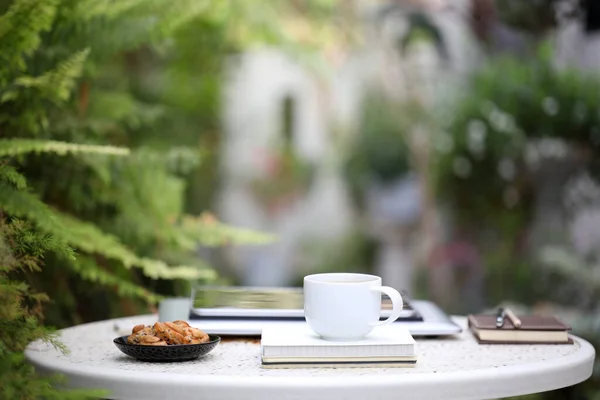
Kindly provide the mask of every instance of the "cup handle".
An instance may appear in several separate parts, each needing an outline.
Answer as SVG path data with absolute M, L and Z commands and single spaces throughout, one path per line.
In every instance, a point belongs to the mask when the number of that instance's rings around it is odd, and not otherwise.
M 373 287 L 372 290 L 380 292 L 389 296 L 392 302 L 392 312 L 390 316 L 386 320 L 378 322 L 371 324 L 373 326 L 380 326 L 389 324 L 397 320 L 403 308 L 403 302 L 402 298 L 400 294 L 396 289 L 386 286 L 381 286 L 379 287 Z

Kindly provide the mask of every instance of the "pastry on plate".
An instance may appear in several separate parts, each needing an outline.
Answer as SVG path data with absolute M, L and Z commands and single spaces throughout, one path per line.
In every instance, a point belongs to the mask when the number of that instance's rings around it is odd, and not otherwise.
M 156 322 L 153 326 L 137 325 L 132 329 L 132 334 L 127 337 L 127 343 L 132 344 L 151 346 L 158 346 L 207 343 L 210 340 L 208 335 L 201 330 L 190 326 L 186 321 L 177 320 L 172 322 Z

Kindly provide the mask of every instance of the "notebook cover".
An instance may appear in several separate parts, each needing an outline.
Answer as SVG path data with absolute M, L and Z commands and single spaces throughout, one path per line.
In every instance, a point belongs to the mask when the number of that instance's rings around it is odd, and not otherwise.
M 409 367 L 413 367 L 416 365 L 416 361 L 404 361 L 400 362 L 338 362 L 334 363 L 330 362 L 314 362 L 292 363 L 276 363 L 268 362 L 270 363 L 262 362 L 261 364 L 262 368 L 268 368 L 272 369 L 279 368 L 285 369 L 296 368 L 386 368 Z
M 410 333 L 407 328 L 391 324 L 378 327 L 362 339 L 347 341 L 338 341 L 326 340 L 321 338 L 309 328 L 308 324 L 297 325 L 295 324 L 280 324 L 276 326 L 269 326 L 264 329 L 261 336 L 261 343 L 263 346 L 294 347 L 315 346 L 322 347 L 334 347 L 373 346 L 407 345 L 414 346 L 416 342 Z
M 474 336 L 476 340 L 479 344 L 490 344 L 513 345 L 521 345 L 523 344 L 530 345 L 534 344 L 539 345 L 571 345 L 575 343 L 571 338 L 566 342 L 546 342 L 524 341 L 491 341 L 481 340 L 475 333 Z
M 522 323 L 521 327 L 518 329 L 525 330 L 548 331 L 560 331 L 571 330 L 570 326 L 564 323 L 555 317 L 549 316 L 527 315 L 518 316 Z M 480 330 L 484 329 L 497 330 L 514 330 L 515 328 L 509 318 L 505 318 L 504 325 L 500 328 L 496 327 L 496 315 L 485 315 L 481 314 L 475 315 L 472 314 L 468 316 L 469 325 L 475 327 Z
M 309 329 L 307 323 L 301 326 L 284 324 L 279 326 L 265 327 L 262 332 L 261 341 L 262 357 L 288 357 L 292 358 L 303 357 L 364 357 L 401 356 L 413 356 L 415 352 L 415 340 L 406 328 L 398 326 L 390 325 L 379 327 L 366 337 L 362 339 L 353 341 L 333 341 L 322 339 Z
M 397 357 L 393 356 L 375 357 L 268 357 L 262 356 L 262 363 L 274 363 L 297 364 L 306 363 L 310 364 L 315 363 L 329 363 L 333 364 L 340 363 L 346 364 L 347 363 L 358 363 L 362 362 L 377 363 L 381 363 L 408 362 L 412 363 L 417 361 L 417 356 Z

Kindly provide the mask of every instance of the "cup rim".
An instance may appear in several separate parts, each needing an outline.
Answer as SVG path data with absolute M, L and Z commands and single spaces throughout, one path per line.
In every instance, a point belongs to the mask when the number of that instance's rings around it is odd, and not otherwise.
M 359 273 L 318 273 L 316 274 L 311 274 L 304 277 L 304 282 L 307 282 L 323 284 L 357 284 L 371 283 L 375 281 L 380 281 L 382 278 L 376 275 Z M 349 281 L 340 282 L 339 279 L 343 276 L 348 276 L 359 277 L 364 278 L 357 281 L 347 280 Z M 333 279 L 337 279 L 337 281 L 328 281 L 327 278 Z

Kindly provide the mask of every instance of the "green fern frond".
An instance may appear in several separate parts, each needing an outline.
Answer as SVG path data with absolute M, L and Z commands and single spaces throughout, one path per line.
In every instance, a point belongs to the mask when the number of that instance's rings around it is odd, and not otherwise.
M 0 83 L 6 83 L 6 79 L 16 70 L 21 70 L 25 68 L 25 57 L 31 54 L 37 49 L 40 44 L 40 33 L 49 30 L 53 22 L 56 10 L 59 0 L 17 0 L 10 7 L 7 12 L 0 17 L 0 66 Z
M 164 10 L 163 16 L 153 29 L 153 33 L 159 38 L 173 32 L 186 23 L 192 20 L 202 13 L 210 11 L 211 1 L 207 0 L 179 0 L 177 1 L 168 1 L 169 5 Z
M 18 265 L 18 269 L 27 269 L 32 271 L 39 270 L 39 265 L 46 252 L 53 252 L 61 255 L 65 258 L 73 259 L 75 254 L 72 248 L 58 238 L 48 233 L 53 229 L 60 229 L 47 206 L 32 195 L 24 191 L 16 189 L 9 184 L 0 181 L 0 210 L 10 213 L 14 217 L 26 217 L 33 221 L 40 221 L 48 227 L 41 233 L 33 230 L 31 224 L 17 218 L 12 218 L 9 223 L 4 223 L 0 234 L 11 239 L 11 249 L 10 257 L 19 262 L 11 265 Z
M 172 173 L 186 175 L 192 172 L 201 165 L 203 158 L 207 156 L 207 152 L 206 150 L 180 146 L 178 147 L 173 146 L 166 154 L 166 165 L 168 170 Z
M 139 257 L 120 242 L 118 238 L 102 231 L 91 223 L 84 222 L 65 214 L 53 210 L 32 194 L 27 192 L 18 190 L 5 183 L 0 182 L 0 208 L 12 215 L 29 219 L 45 232 L 55 236 L 59 240 L 75 248 L 91 254 L 99 254 L 120 261 L 127 269 L 137 267 L 141 268 L 146 276 L 156 279 L 160 278 L 169 279 L 212 279 L 216 276 L 214 271 L 203 266 L 198 267 L 192 266 L 183 266 L 171 267 L 162 261 Z
M 198 218 L 189 216 L 185 217 L 182 223 L 182 229 L 188 236 L 198 240 L 203 246 L 219 246 L 233 244 L 248 244 L 256 245 L 272 243 L 276 240 L 275 236 L 246 229 L 233 227 L 227 225 L 220 222 L 210 213 L 204 213 Z
M 39 269 L 36 261 L 42 260 L 47 252 L 53 252 L 67 259 L 75 259 L 75 253 L 72 248 L 54 236 L 47 233 L 35 231 L 29 222 L 16 218 L 12 218 L 10 223 L 4 225 L 4 230 L 5 234 L 11 237 L 12 247 L 13 254 L 17 257 L 22 268 L 20 269 L 28 268 L 31 270 Z
M 85 49 L 74 54 L 74 55 L 58 64 L 54 69 L 46 72 L 42 75 L 36 77 L 28 76 L 24 76 L 18 77 L 15 81 L 16 89 L 3 93 L 2 98 L 2 102 L 8 99 L 12 100 L 19 95 L 15 92 L 21 89 L 36 89 L 42 97 L 58 103 L 68 100 L 72 92 L 77 79 L 80 77 L 84 64 L 89 54 L 89 49 Z
M 120 147 L 68 143 L 66 142 L 31 139 L 0 139 L 0 157 L 5 156 L 14 156 L 26 153 L 54 153 L 58 155 L 65 155 L 69 153 L 93 153 L 111 155 L 127 155 L 130 153 L 129 149 Z
M 139 298 L 151 303 L 158 303 L 162 297 L 148 290 L 116 275 L 100 266 L 90 257 L 79 255 L 76 260 L 64 263 L 84 280 L 101 284 L 105 286 L 109 286 L 114 288 L 120 296 L 132 298 Z
M 1 394 L 3 399 L 33 399 L 56 400 L 77 400 L 106 398 L 109 392 L 105 390 L 73 389 L 65 390 L 59 390 L 55 387 L 64 385 L 66 380 L 64 376 L 41 376 L 37 374 L 34 367 L 29 363 L 25 359 L 22 351 L 16 352 L 9 350 L 3 355 L 2 364 L 5 373 L 0 376 L 0 386 L 2 390 Z M 24 326 L 20 321 L 16 321 L 12 324 L 23 329 L 30 329 L 30 326 Z M 22 332 L 18 331 L 13 334 L 19 336 L 23 336 Z M 36 335 L 29 335 L 33 337 L 42 335 L 42 332 Z M 38 325 L 37 330 L 42 330 Z
M 147 276 L 156 279 L 160 278 L 167 279 L 175 279 L 194 280 L 199 279 L 209 281 L 213 280 L 217 278 L 217 273 L 206 264 L 200 260 L 196 261 L 197 266 L 188 266 L 184 265 L 180 266 L 170 266 L 163 261 L 147 258 L 139 258 L 137 262 Z
M 46 232 L 60 231 L 62 227 L 59 223 L 56 216 L 50 208 L 31 193 L 22 190 L 18 190 L 8 183 L 0 181 L 0 209 L 15 217 L 19 217 L 26 218 L 36 224 Z
M 0 326 L 3 321 L 9 321 L 17 319 L 22 319 L 25 313 L 20 304 L 20 302 L 15 302 L 14 299 L 21 299 L 23 288 L 21 283 L 7 280 L 3 275 L 0 275 L 0 300 L 4 306 L 0 308 Z
M 106 257 L 119 261 L 127 268 L 140 267 L 146 276 L 155 279 L 215 279 L 216 273 L 205 265 L 195 266 L 169 266 L 163 261 L 147 258 L 139 257 L 120 242 L 116 236 L 110 235 L 102 231 L 92 224 L 84 222 L 64 214 L 55 213 L 65 231 L 54 233 L 60 236 L 67 243 L 76 248 L 92 254 L 100 254 Z
M 60 224 L 64 227 L 65 231 L 59 234 L 65 241 L 75 247 L 92 254 L 100 254 L 106 257 L 120 261 L 127 268 L 140 267 L 146 276 L 153 278 L 169 278 L 196 279 L 203 276 L 208 272 L 204 272 L 195 267 L 176 267 L 172 268 L 162 261 L 143 258 L 139 257 L 122 244 L 117 237 L 106 233 L 102 231 L 92 224 L 84 222 L 67 215 L 57 213 L 56 215 L 60 220 Z
M 67 243 L 86 252 L 94 254 L 99 254 L 119 261 L 127 268 L 140 267 L 146 276 L 156 279 L 160 278 L 167 279 L 212 279 L 216 276 L 214 271 L 206 266 L 194 267 L 196 266 L 182 266 L 172 267 L 168 265 L 163 261 L 139 257 L 121 243 L 117 237 L 105 233 L 98 229 L 95 225 L 81 221 L 69 216 L 63 214 L 59 218 L 66 231 L 61 234 Z
M 112 126 L 118 123 L 122 123 L 131 128 L 136 128 L 148 126 L 167 114 L 167 110 L 164 106 L 141 101 L 130 93 L 121 91 L 97 89 L 90 95 L 90 105 L 87 111 L 88 118 L 90 118 L 97 124 L 98 121 L 105 121 L 105 125 Z
M 26 178 L 16 170 L 16 168 L 6 164 L 0 164 L 0 180 L 4 180 L 4 181 L 12 184 L 18 189 L 25 189 L 27 186 Z
M 82 20 L 88 20 L 100 17 L 107 21 L 120 16 L 124 13 L 138 6 L 147 4 L 149 0 L 78 0 L 74 8 L 74 14 Z
M 17 263 L 12 251 L 9 245 L 4 238 L 5 234 L 1 229 L 0 232 L 0 273 L 13 269 Z
M 214 4 L 218 4 L 222 0 L 66 0 L 65 5 L 59 11 L 56 26 L 52 33 L 57 41 L 64 40 L 70 48 L 76 48 L 87 43 L 94 43 L 94 50 L 92 56 L 96 59 L 105 59 L 112 56 L 120 51 L 137 49 L 141 45 L 154 44 L 168 36 L 172 32 L 202 13 L 208 14 Z
M 30 296 L 29 286 L 24 282 L 6 280 L 4 276 L 0 275 L 0 299 L 2 302 L 3 306 L 0 310 L 0 320 L 3 322 L 18 319 L 24 319 L 28 315 L 27 310 L 23 309 L 19 303 L 15 303 L 12 299 L 24 299 Z

